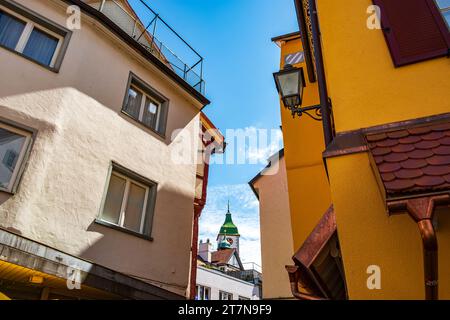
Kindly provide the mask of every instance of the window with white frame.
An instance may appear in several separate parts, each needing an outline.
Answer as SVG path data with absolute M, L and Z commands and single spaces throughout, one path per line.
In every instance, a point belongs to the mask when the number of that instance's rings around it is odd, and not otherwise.
M 37 16 L 38 15 L 19 5 L 14 4 L 8 0 L 0 0 L 0 46 L 15 52 L 25 57 L 46 67 L 57 70 L 60 66 L 65 49 L 71 33 L 67 30 L 51 22 Z
M 219 294 L 219 300 L 233 300 L 233 295 L 230 293 L 224 291 L 220 291 Z
M 197 285 L 196 288 L 196 300 L 211 300 L 211 289 L 207 287 L 199 285 Z
M 32 133 L 6 124 L 0 123 L 0 191 L 13 192 L 20 174 L 24 159 L 32 139 Z
M 439 9 L 440 10 L 443 17 L 447 24 L 447 26 L 450 30 L 450 0 L 435 0 Z
M 150 236 L 153 214 L 156 196 L 156 184 L 131 172 L 124 168 L 114 164 L 110 177 L 102 211 L 99 220 L 110 225 L 135 233 Z
M 165 134 L 168 104 L 168 100 L 149 86 L 132 74 L 131 74 L 123 108 L 123 112 L 131 117 L 145 126 L 162 135 Z

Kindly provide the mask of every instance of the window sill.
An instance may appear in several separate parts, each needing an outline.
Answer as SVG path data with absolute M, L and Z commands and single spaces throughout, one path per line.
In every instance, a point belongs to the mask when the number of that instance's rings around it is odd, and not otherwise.
M 11 196 L 15 195 L 15 192 L 13 190 L 2 188 L 4 187 L 0 187 L 0 193 L 4 193 Z
M 113 224 L 102 220 L 96 219 L 95 222 L 97 224 L 106 227 L 125 233 L 129 234 L 133 236 L 137 237 L 153 242 L 153 238 L 150 236 L 145 235 L 119 226 Z
M 164 142 L 166 139 L 166 135 L 159 132 L 153 128 L 144 124 L 144 123 L 138 120 L 137 120 L 122 109 L 121 112 L 126 118 L 131 120 L 133 122 L 140 126 L 151 133 L 157 135 L 157 137 L 163 140 Z
M 0 49 L 1 48 L 27 60 L 52 72 L 55 73 L 59 73 L 59 68 L 55 67 L 51 67 L 42 63 L 39 62 L 17 51 L 2 45 L 0 45 Z

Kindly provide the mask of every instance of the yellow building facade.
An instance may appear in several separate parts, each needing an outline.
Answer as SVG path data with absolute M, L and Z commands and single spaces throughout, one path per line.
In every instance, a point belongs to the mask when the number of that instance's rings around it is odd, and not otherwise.
M 323 254 L 323 247 L 329 245 L 332 232 L 336 243 L 329 251 L 334 258 L 345 288 L 345 299 L 450 299 L 450 201 L 450 82 L 450 62 L 445 52 L 450 46 L 449 33 L 438 2 L 424 0 L 404 1 L 410 12 L 405 16 L 391 0 L 349 0 L 345 4 L 332 0 L 295 0 L 301 34 L 292 34 L 275 38 L 281 49 L 281 69 L 292 60 L 293 66 L 304 70 L 305 85 L 301 107 L 325 104 L 319 97 L 325 86 L 330 100 L 333 140 L 325 146 L 322 123 L 304 115 L 295 117 L 281 104 L 281 110 L 289 191 L 294 248 L 299 249 L 294 256 L 295 267 L 289 267 L 293 291 L 299 289 L 298 299 L 335 299 L 325 271 L 313 266 Z M 317 5 L 317 15 L 311 15 L 315 10 L 309 5 Z M 296 53 L 301 53 L 301 59 L 292 59 Z M 420 24 L 425 21 L 435 29 Z M 332 203 L 332 214 L 327 210 Z

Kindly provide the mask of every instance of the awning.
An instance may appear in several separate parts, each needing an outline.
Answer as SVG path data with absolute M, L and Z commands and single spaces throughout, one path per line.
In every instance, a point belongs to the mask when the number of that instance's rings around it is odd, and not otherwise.
M 332 299 L 339 300 L 347 298 L 345 280 L 337 234 L 335 214 L 332 204 L 328 209 L 300 248 L 292 258 L 295 263 L 295 267 L 286 267 L 290 275 L 291 285 L 294 295 L 299 286 L 307 295 L 307 299 L 310 296 L 321 299 Z
M 0 264 L 6 265 L 1 270 L 8 268 L 8 272 L 0 273 L 0 279 L 6 282 L 20 280 L 28 281 L 30 276 L 37 275 L 45 279 L 51 286 L 58 290 L 67 289 L 66 283 L 67 279 L 80 282 L 81 290 L 75 290 L 81 299 L 90 299 L 98 297 L 98 299 L 110 299 L 114 296 L 119 299 L 152 300 L 182 300 L 186 298 L 151 284 L 105 267 L 76 257 L 45 245 L 10 232 L 0 228 Z M 10 276 L 15 273 L 14 277 L 10 279 Z M 46 287 L 44 282 L 41 287 Z M 71 277 L 74 273 L 77 277 Z

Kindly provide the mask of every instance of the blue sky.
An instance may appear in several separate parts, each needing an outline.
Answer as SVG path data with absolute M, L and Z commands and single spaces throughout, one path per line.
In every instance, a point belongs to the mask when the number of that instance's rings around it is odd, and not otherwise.
M 279 68 L 280 50 L 270 39 L 275 36 L 292 32 L 297 30 L 294 0 L 147 0 L 152 8 L 181 35 L 205 58 L 204 75 L 206 82 L 206 96 L 213 102 L 204 111 L 223 133 L 228 129 L 256 130 L 261 128 L 278 130 L 280 125 L 279 102 L 272 75 Z M 264 165 L 260 163 L 256 165 L 212 165 L 210 172 L 208 201 L 200 222 L 200 238 L 210 238 L 214 240 L 226 214 L 226 203 L 230 198 L 232 215 L 242 235 L 241 246 L 241 260 L 260 262 L 258 203 L 247 184 L 259 171 Z M 265 158 L 282 146 L 273 140 L 273 145 L 257 151 L 252 157 Z

